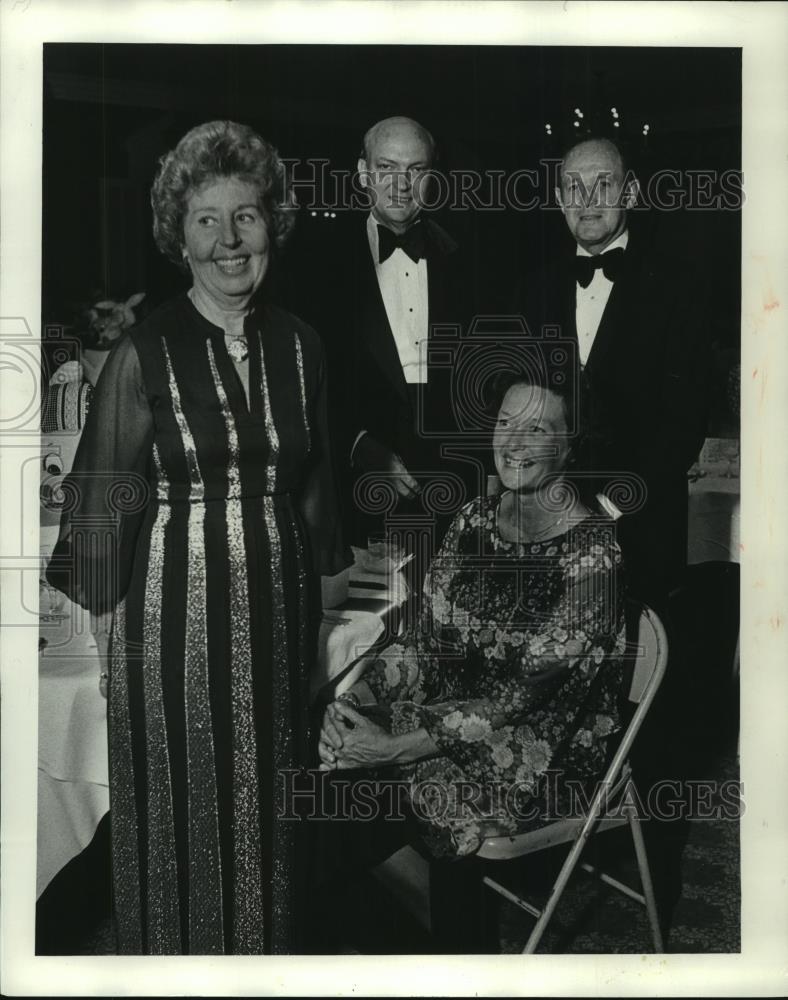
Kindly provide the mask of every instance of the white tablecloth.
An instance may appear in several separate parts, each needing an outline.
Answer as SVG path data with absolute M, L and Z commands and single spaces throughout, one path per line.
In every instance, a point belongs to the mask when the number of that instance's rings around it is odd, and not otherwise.
M 713 561 L 740 562 L 740 444 L 737 438 L 710 438 L 706 439 L 697 461 L 689 471 L 688 540 L 688 561 L 690 565 Z
M 94 782 L 62 781 L 52 778 L 46 771 L 38 769 L 38 784 L 37 898 L 41 896 L 46 887 L 59 871 L 90 844 L 101 818 L 107 813 L 109 805 L 108 788 Z
M 106 720 L 106 701 L 99 691 L 100 666 L 95 642 L 89 631 L 89 616 L 64 598 L 56 615 L 42 616 L 40 633 L 47 642 L 39 657 L 39 684 L 37 868 L 37 892 L 38 896 L 58 871 L 89 844 L 99 821 L 109 808 Z
M 336 681 L 333 693 L 338 695 L 351 686 L 366 667 L 365 654 L 389 631 L 395 631 L 399 624 L 397 612 L 407 598 L 407 585 L 401 572 L 385 574 L 369 572 L 365 567 L 364 553 L 356 549 L 356 561 L 350 572 L 347 598 L 338 606 L 327 612 L 321 624 L 317 667 L 311 679 L 311 692 L 313 700 L 328 683 Z
M 708 475 L 689 483 L 688 525 L 688 563 L 695 564 L 712 561 L 740 562 L 740 479 L 732 477 Z

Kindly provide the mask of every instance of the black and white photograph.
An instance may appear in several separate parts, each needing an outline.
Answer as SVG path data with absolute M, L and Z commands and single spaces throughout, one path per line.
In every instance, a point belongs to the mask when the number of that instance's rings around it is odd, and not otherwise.
M 682 4 L 461 3 L 141 4 L 123 25 L 101 4 L 85 4 L 84 20 L 31 1 L 2 9 L 16 40 L 26 17 L 37 17 L 22 96 L 35 121 L 4 102 L 3 169 L 3 692 L 3 962 L 14 953 L 16 994 L 154 991 L 159 967 L 172 991 L 398 995 L 500 990 L 515 995 L 621 991 L 779 994 L 785 957 L 785 742 L 778 719 L 786 566 L 781 493 L 785 302 L 785 67 L 771 64 L 786 5 L 753 5 L 749 33 L 731 28 L 748 4 L 705 4 L 707 27 Z M 3 41 L 4 87 L 24 45 Z M 34 222 L 16 237 L 16 201 L 34 207 Z

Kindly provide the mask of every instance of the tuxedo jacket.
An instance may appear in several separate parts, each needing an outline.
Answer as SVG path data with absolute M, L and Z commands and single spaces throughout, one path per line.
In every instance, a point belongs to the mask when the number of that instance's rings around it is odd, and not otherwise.
M 672 584 L 676 583 L 686 562 L 687 471 L 696 458 L 706 434 L 710 367 L 708 280 L 693 262 L 657 249 L 649 232 L 631 227 L 622 267 L 613 285 L 584 369 L 576 362 L 572 375 L 580 388 L 580 426 L 587 443 L 579 458 L 583 467 L 597 475 L 596 485 L 603 489 L 616 478 L 616 473 L 634 473 L 645 483 L 646 495 L 643 507 L 620 526 L 635 534 L 636 559 L 652 563 L 648 572 L 660 574 Z M 575 259 L 577 246 L 569 239 L 561 250 L 522 283 L 519 304 L 533 337 L 545 325 L 560 326 L 562 335 L 577 343 Z
M 472 305 L 466 260 L 457 242 L 434 220 L 423 217 L 427 254 L 429 344 L 446 343 L 438 363 L 429 365 L 427 385 L 418 388 L 406 383 L 392 330 L 385 309 L 368 240 L 366 213 L 345 213 L 327 221 L 310 219 L 299 235 L 300 246 L 291 259 L 288 306 L 315 326 L 323 338 L 329 360 L 330 400 L 335 453 L 340 467 L 347 464 L 358 432 L 364 430 L 399 455 L 412 474 L 441 467 L 441 446 L 450 442 L 455 430 L 451 385 L 453 347 L 471 319 Z

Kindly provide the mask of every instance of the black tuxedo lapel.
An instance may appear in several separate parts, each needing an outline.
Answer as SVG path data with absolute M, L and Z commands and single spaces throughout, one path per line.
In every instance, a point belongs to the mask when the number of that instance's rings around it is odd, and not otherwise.
M 356 329 L 363 343 L 358 346 L 366 352 L 398 394 L 407 402 L 408 398 L 406 384 L 393 332 L 391 328 L 378 282 L 373 258 L 370 250 L 365 219 L 358 242 L 356 274 L 358 279 L 357 300 L 358 311 Z
M 453 255 L 457 249 L 457 244 L 441 229 L 429 219 L 425 219 L 423 224 L 425 228 L 425 236 L 429 250 L 428 267 L 428 327 L 430 337 L 435 324 L 455 324 L 461 326 L 468 320 L 462 298 L 464 290 L 453 266 Z
M 644 281 L 646 262 L 643 234 L 634 233 L 631 228 L 621 270 L 614 282 L 589 354 L 586 367 L 592 374 L 594 369 L 604 366 L 606 360 L 624 344 L 629 345 L 636 341 L 641 341 L 645 335 L 644 320 L 648 323 L 648 305 L 643 299 L 649 283 Z
M 615 347 L 620 338 L 637 335 L 637 331 L 627 330 L 634 316 L 638 315 L 639 310 L 633 309 L 631 300 L 634 280 L 640 266 L 637 251 L 629 242 L 624 254 L 624 260 L 621 270 L 612 287 L 588 356 L 586 367 L 592 370 L 600 364 L 604 364 L 604 360 Z
M 374 262 L 369 247 L 365 220 L 357 268 L 360 284 L 359 304 L 362 311 L 357 328 L 366 339 L 367 350 L 388 381 L 408 405 L 410 399 L 393 332 L 391 328 L 378 282 Z M 457 281 L 452 281 L 450 258 L 458 246 L 442 229 L 427 218 L 423 222 L 429 255 L 427 263 L 428 283 L 428 331 L 436 323 L 456 323 L 462 325 L 465 319 L 459 300 Z
M 560 286 L 557 298 L 562 307 L 562 313 L 558 318 L 561 323 L 563 337 L 572 338 L 578 345 L 578 336 L 576 322 L 576 284 L 573 264 L 570 260 L 564 268 L 560 269 L 559 280 Z M 536 330 L 536 335 L 540 335 L 541 331 Z

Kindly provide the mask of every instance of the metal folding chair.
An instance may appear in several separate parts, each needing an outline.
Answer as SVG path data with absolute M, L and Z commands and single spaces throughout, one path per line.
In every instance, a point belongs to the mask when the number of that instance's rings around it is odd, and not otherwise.
M 637 615 L 638 628 L 636 642 L 628 646 L 633 662 L 633 673 L 628 698 L 636 707 L 603 780 L 596 789 L 585 815 L 557 821 L 533 831 L 514 836 L 486 838 L 477 856 L 490 861 L 511 860 L 564 843 L 573 842 L 568 855 L 550 891 L 549 897 L 541 910 L 488 876 L 484 878 L 484 884 L 538 919 L 523 949 L 523 954 L 534 954 L 584 848 L 593 835 L 629 823 L 641 881 L 642 893 L 585 863 L 580 864 L 585 871 L 598 875 L 603 882 L 644 905 L 648 913 L 655 952 L 660 953 L 664 950 L 649 866 L 635 801 L 628 792 L 632 779 L 628 756 L 634 741 L 664 676 L 667 662 L 668 646 L 664 627 L 655 613 L 644 605 L 630 604 L 630 611 Z

